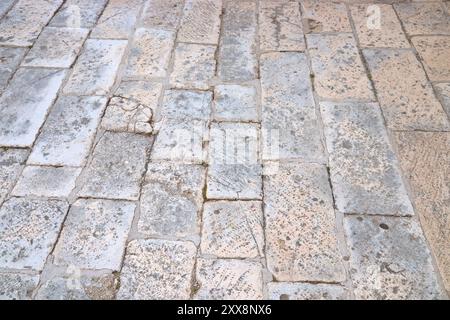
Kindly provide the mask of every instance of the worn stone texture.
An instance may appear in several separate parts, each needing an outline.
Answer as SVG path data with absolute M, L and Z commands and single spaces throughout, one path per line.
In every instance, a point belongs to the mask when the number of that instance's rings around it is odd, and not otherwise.
M 0 47 L 0 94 L 6 86 L 11 77 L 18 67 L 24 56 L 26 52 L 26 48 Z
M 259 120 L 258 99 L 256 87 L 251 86 L 247 86 L 228 84 L 230 85 L 219 85 L 214 87 L 214 94 L 213 117 L 215 121 L 258 122 Z
M 420 63 L 412 52 L 403 50 L 364 50 L 364 55 L 368 64 L 382 110 L 387 123 L 388 128 L 395 130 L 441 130 L 449 128 L 449 123 L 445 113 L 442 108 L 433 91 L 431 85 L 428 81 Z
M 424 66 L 427 74 L 431 81 L 450 81 L 450 36 L 420 36 L 412 38 L 412 42 L 424 63 Z
M 68 205 L 65 201 L 53 200 L 36 200 L 25 198 L 12 198 L 6 201 L 0 209 L 0 268 L 17 269 L 25 269 L 42 270 L 47 257 L 50 253 L 56 240 L 62 223 L 68 209 Z
M 151 236 L 179 238 L 196 235 L 198 236 L 200 228 L 199 218 L 203 200 L 203 190 L 205 183 L 205 168 L 199 165 L 180 164 L 164 162 L 153 162 L 148 165 L 147 172 L 143 186 L 140 201 L 140 214 L 138 224 L 138 231 L 143 234 Z
M 268 284 L 268 298 L 271 300 L 346 300 L 351 297 L 345 288 L 339 285 L 331 284 L 312 284 L 306 283 L 284 282 L 272 282 Z
M 121 285 L 117 295 L 117 299 L 145 299 L 170 300 L 189 299 L 191 292 L 191 280 L 194 267 L 196 251 L 195 245 L 190 242 L 159 240 L 134 240 L 128 246 L 120 280 Z
M 168 30 L 174 30 L 174 31 L 178 28 L 183 12 L 183 8 L 184 0 L 149 0 L 147 3 L 144 11 L 141 18 L 143 25 L 147 27 L 154 27 L 159 29 Z
M 434 85 L 434 87 L 443 107 L 447 114 L 450 120 L 450 83 L 438 83 Z
M 388 138 L 380 108 L 377 103 L 329 103 L 323 102 L 321 106 L 322 116 L 324 123 L 328 151 L 330 155 L 330 173 L 335 201 L 338 210 L 345 213 L 396 215 L 414 215 L 413 209 L 402 180 L 398 163 Z
M 159 121 L 167 119 L 172 120 L 192 120 L 194 119 L 207 121 L 210 119 L 212 98 L 212 92 L 177 90 L 165 90 L 162 106 L 159 112 Z
M 306 28 L 305 33 L 335 32 L 352 32 L 352 30 L 345 5 L 344 3 L 330 2 L 325 2 L 321 0 L 303 0 L 301 2 L 303 13 L 303 19 L 304 19 Z
M 439 2 L 417 2 L 413 3 L 397 3 L 393 5 L 406 31 L 410 35 L 433 34 L 450 34 L 450 20 L 441 3 Z
M 64 4 L 58 11 L 50 22 L 49 26 L 54 27 L 83 28 L 93 28 L 108 1 L 109 0 L 67 0 Z
M 24 166 L 24 164 L 28 156 L 28 151 L 24 149 L 6 149 L 0 148 L 0 182 L 1 180 L 0 189 L 0 205 L 5 200 L 7 195 L 11 190 L 16 182 Z
M 38 275 L 32 275 L 13 273 L 2 273 L 0 276 L 0 300 L 31 300 L 33 291 L 38 285 L 39 277 Z
M 208 260 L 199 258 L 197 262 L 196 278 L 198 290 L 195 294 L 194 299 L 205 300 L 256 300 L 263 299 L 262 286 L 262 269 L 259 263 L 241 260 L 234 260 L 230 259 L 222 260 Z
M 416 221 L 410 218 L 384 217 L 371 217 L 347 216 L 344 220 L 344 226 L 347 240 L 350 251 L 350 270 L 356 299 L 371 300 L 401 299 L 434 299 L 443 298 L 443 293 L 439 286 L 428 249 L 420 227 Z

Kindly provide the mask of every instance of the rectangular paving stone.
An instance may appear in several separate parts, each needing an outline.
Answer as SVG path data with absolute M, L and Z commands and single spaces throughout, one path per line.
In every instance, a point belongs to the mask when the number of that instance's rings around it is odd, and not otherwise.
M 74 66 L 73 71 L 64 89 L 64 94 L 87 95 L 107 95 L 112 87 L 114 83 L 116 75 L 127 45 L 127 41 L 121 40 L 102 40 L 88 39 L 85 44 L 84 50 Z
M 48 27 L 43 30 L 35 44 L 24 59 L 22 66 L 58 68 L 70 68 L 81 49 L 84 42 L 88 35 L 88 29 L 60 28 L 54 28 Z
M 175 35 L 173 32 L 164 30 L 137 28 L 131 47 L 131 50 L 128 58 L 128 62 L 125 76 L 129 78 L 140 78 L 165 77 L 169 63 L 174 42 Z
M 218 57 L 218 75 L 222 81 L 249 81 L 257 78 L 257 65 L 256 48 L 257 9 L 255 2 L 245 2 L 229 1 L 224 4 L 224 13 L 222 19 L 222 32 L 220 42 Z
M 0 148 L 0 182 L 1 180 L 0 189 L 0 205 L 5 200 L 8 193 L 9 193 L 16 182 L 22 170 L 28 155 L 28 150 L 22 149 L 8 149 Z
M 417 2 L 418 3 L 397 3 L 393 5 L 398 14 L 406 31 L 409 35 L 428 34 L 450 34 L 450 20 L 441 3 L 439 2 L 425 2 L 421 3 Z
M 362 47 L 382 47 L 405 48 L 410 47 L 409 43 L 405 36 L 397 16 L 392 6 L 387 4 L 359 4 L 350 6 L 350 10 L 358 37 L 359 42 Z
M 119 271 L 121 267 L 122 257 L 125 249 L 126 243 L 136 207 L 135 203 L 124 201 L 100 200 L 85 200 L 81 199 L 76 201 L 71 207 L 69 212 L 59 239 L 54 251 L 55 261 L 55 265 L 66 265 L 75 266 L 82 269 L 107 269 L 115 271 Z
M 417 222 L 410 218 L 386 217 L 371 217 L 347 216 L 344 220 L 344 224 L 348 245 L 350 249 L 350 270 L 356 299 L 370 300 L 405 299 L 435 299 L 444 298 L 436 277 L 436 272 L 433 268 L 431 257 L 421 230 Z
M 219 85 L 214 87 L 214 101 L 213 116 L 214 120 L 219 121 L 254 122 L 258 122 L 259 120 L 258 99 L 256 87 L 228 84 L 230 85 Z
M 141 18 L 142 24 L 147 27 L 155 27 L 159 29 L 167 30 L 171 30 L 175 31 L 178 27 L 183 13 L 184 0 L 149 0 L 147 3 L 144 11 Z
M 18 67 L 24 56 L 26 52 L 26 48 L 0 47 L 0 94 L 6 86 L 11 77 Z
M 162 106 L 159 112 L 159 120 L 169 119 L 190 120 L 194 119 L 207 121 L 210 119 L 212 99 L 212 92 L 177 90 L 165 90 Z
M 26 166 L 20 178 L 12 192 L 12 196 L 25 196 L 48 197 L 68 197 L 71 191 L 74 189 L 76 180 L 81 171 L 81 168 L 61 167 Z
M 23 47 L 31 46 L 38 36 L 44 26 L 45 26 L 62 3 L 63 0 L 19 0 L 10 11 L 0 21 L 0 45 L 22 46 Z
M 423 62 L 427 74 L 431 81 L 450 81 L 450 36 L 420 36 L 412 38 L 412 42 L 419 54 Z
M 104 11 L 90 35 L 91 38 L 108 39 L 128 39 L 129 35 L 134 31 L 134 27 L 141 8 L 144 4 L 144 0 L 110 0 Z
M 439 83 L 434 85 L 435 90 L 437 95 L 441 102 L 441 103 L 449 118 L 450 120 L 450 83 Z
M 203 220 L 201 250 L 203 254 L 210 254 L 222 258 L 256 258 L 264 255 L 264 235 L 262 203 L 258 201 L 214 201 L 205 203 L 203 213 Z
M 33 275 L 14 273 L 4 273 L 0 275 L 0 300 L 31 300 L 33 291 L 37 287 L 39 280 L 39 275 Z
M 405 187 L 403 184 L 397 160 L 389 141 L 380 109 L 377 103 L 332 103 L 322 102 L 321 108 L 327 147 L 329 154 L 330 171 L 335 201 L 338 210 L 345 213 L 373 214 L 388 215 L 413 215 L 414 212 Z
M 254 124 L 236 123 L 213 123 L 211 127 L 209 147 L 209 162 L 206 197 L 210 199 L 262 199 L 262 168 L 261 163 L 258 157 L 259 153 L 259 130 L 258 126 Z
M 262 287 L 262 269 L 260 264 L 256 262 L 229 259 L 223 260 L 214 260 L 198 259 L 197 264 L 196 277 L 198 290 L 193 298 L 197 300 L 259 300 L 263 298 Z
M 176 88 L 208 89 L 210 84 L 209 83 L 214 76 L 216 65 L 215 54 L 216 46 L 180 43 L 179 43 L 175 50 L 175 54 L 173 70 L 170 79 L 170 85 Z
M 7 146 L 28 147 L 32 145 L 41 126 L 45 120 L 46 114 L 55 100 L 60 87 L 66 75 L 66 70 L 53 70 L 36 68 L 32 69 L 21 68 L 15 74 L 8 87 L 0 98 L 0 146 Z
M 192 43 L 213 44 L 217 45 L 219 37 L 221 20 L 220 18 L 222 11 L 222 0 L 186 0 L 183 12 L 183 16 L 178 34 L 178 41 Z
M 126 253 L 124 265 L 121 274 L 120 281 L 121 285 L 117 295 L 117 299 L 135 299 L 142 300 L 146 299 L 157 300 L 172 300 L 189 299 L 191 291 L 191 280 L 195 262 L 196 248 L 194 244 L 190 242 L 159 240 L 136 240 L 129 243 Z
M 346 7 L 344 3 L 329 2 L 325 2 L 321 0 L 301 0 L 303 18 L 307 27 L 304 33 L 337 32 L 352 32 L 352 30 L 348 16 Z
M 268 285 L 268 295 L 270 300 L 346 300 L 350 299 L 350 295 L 343 286 L 331 284 L 312 284 L 306 283 L 284 282 L 270 282 Z
M 87 158 L 95 136 L 97 127 L 106 105 L 106 98 L 102 97 L 63 97 L 59 98 L 49 115 L 33 148 L 33 150 L 28 160 L 28 164 L 63 166 L 82 166 Z
M 305 44 L 299 6 L 300 5 L 296 2 L 265 1 L 260 3 L 259 10 L 259 32 L 260 50 L 265 51 L 305 51 Z
M 140 182 L 144 174 L 146 164 L 152 143 L 152 139 L 145 136 L 128 133 L 121 133 L 105 132 L 97 144 L 93 154 L 93 158 L 83 173 L 84 184 L 78 194 L 81 197 L 85 197 L 132 200 L 137 200 L 139 196 Z
M 446 132 L 439 133 L 425 132 L 397 132 L 394 136 L 398 148 L 400 161 L 406 177 L 409 181 L 413 195 L 416 211 L 420 216 L 420 222 L 436 259 L 442 277 L 447 290 L 450 290 L 450 252 L 449 248 L 450 238 L 450 187 L 448 180 L 450 173 L 450 133 Z
M 180 238 L 187 238 L 193 236 L 198 236 L 200 228 L 199 223 L 199 218 L 203 201 L 203 190 L 205 183 L 205 168 L 199 165 L 179 164 L 167 162 L 152 162 L 148 166 L 140 200 L 140 214 L 138 224 L 138 231 L 143 234 L 150 236 Z
M 431 86 L 427 79 L 420 63 L 412 52 L 403 50 L 364 50 L 364 54 L 376 89 L 378 98 L 388 127 L 393 130 L 443 130 L 449 127 L 448 119 L 439 102 L 435 96 Z
M 270 53 L 261 56 L 261 68 L 260 66 L 262 97 L 262 130 L 263 160 L 302 159 L 306 161 L 325 162 L 324 148 L 319 134 L 320 130 L 309 74 L 309 70 L 306 55 L 299 53 Z
M 354 37 L 349 34 L 307 34 L 307 41 L 308 47 L 311 58 L 312 71 L 314 72 L 314 79 L 315 89 L 319 97 L 325 100 L 336 100 L 340 101 L 344 100 L 353 99 L 368 101 L 374 101 L 375 99 L 370 82 L 366 74 L 365 69 L 360 57 Z
M 265 217 L 266 253 L 268 268 L 277 281 L 308 281 L 337 282 L 344 281 L 346 276 L 339 252 L 337 242 L 335 215 L 333 208 L 333 201 L 326 168 L 320 165 L 314 164 L 280 163 L 273 173 L 264 177 L 265 201 L 264 213 Z M 273 166 L 273 163 L 268 163 L 267 167 Z
M 83 28 L 93 28 L 108 1 L 109 0 L 67 0 L 64 4 L 58 11 L 50 22 L 49 26 L 54 27 Z
M 0 268 L 19 269 L 27 269 L 42 270 L 47 257 L 50 253 L 57 238 L 62 223 L 68 209 L 68 205 L 65 201 L 53 200 L 40 200 L 24 198 L 12 198 L 4 203 L 0 210 Z

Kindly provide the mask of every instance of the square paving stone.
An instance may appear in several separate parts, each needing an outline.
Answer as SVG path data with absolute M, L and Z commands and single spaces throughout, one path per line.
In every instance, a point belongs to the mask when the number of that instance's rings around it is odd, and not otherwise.
M 303 13 L 303 18 L 307 27 L 306 33 L 335 32 L 352 32 L 352 30 L 348 16 L 346 7 L 344 3 L 329 2 L 325 2 L 321 0 L 303 0 L 301 2 Z
M 4 273 L 0 275 L 0 300 L 31 300 L 33 291 L 37 287 L 39 280 L 39 276 L 37 275 L 20 274 L 10 273 Z
M 411 39 L 420 56 L 423 61 L 427 73 L 431 81 L 450 81 L 450 36 L 418 36 Z
M 42 270 L 45 262 L 55 243 L 68 208 L 68 204 L 64 201 L 56 200 L 38 200 L 23 198 L 12 198 L 4 203 L 0 210 L 0 268 L 17 269 L 27 269 Z
M 255 87 L 248 86 L 234 85 L 219 85 L 214 87 L 214 120 L 219 121 L 228 121 L 245 122 L 249 121 L 254 122 L 259 122 L 258 102 L 257 91 Z
M 418 3 L 397 3 L 393 5 L 400 18 L 406 31 L 409 35 L 428 34 L 450 34 L 450 20 L 441 3 L 442 2 L 425 2 L 421 3 L 417 2 Z
M 195 262 L 196 249 L 195 245 L 190 242 L 159 240 L 136 240 L 129 243 L 126 253 L 125 260 L 120 279 L 121 286 L 117 295 L 117 299 L 133 299 L 172 300 L 189 299 L 191 291 L 191 280 Z
M 123 254 L 136 207 L 134 203 L 123 201 L 101 200 L 79 200 L 71 206 L 70 210 L 54 252 L 56 265 L 72 265 L 84 269 L 107 269 L 115 271 L 120 270 Z
M 349 294 L 343 286 L 331 284 L 312 284 L 306 283 L 284 282 L 272 282 L 268 284 L 268 298 L 272 300 L 346 300 L 350 298 Z
M 8 82 L 16 70 L 23 58 L 26 52 L 26 48 L 0 47 L 0 93 L 5 88 Z
M 0 205 L 5 200 L 8 193 L 9 193 L 16 182 L 23 168 L 28 155 L 28 150 L 22 149 L 6 149 L 0 148 L 0 181 L 2 181 L 0 185 Z
M 168 30 L 173 30 L 175 31 L 178 27 L 181 18 L 183 14 L 183 10 L 184 0 L 150 0 L 147 4 L 141 18 L 143 25 L 147 27 L 154 27 L 159 29 Z
M 67 0 L 64 4 L 58 11 L 50 22 L 49 26 L 54 27 L 85 28 L 90 28 L 94 27 L 108 0 Z
M 194 119 L 207 121 L 210 119 L 212 98 L 212 92 L 177 90 L 166 90 L 164 96 L 162 107 L 159 113 L 159 120 L 170 119 L 189 120 Z

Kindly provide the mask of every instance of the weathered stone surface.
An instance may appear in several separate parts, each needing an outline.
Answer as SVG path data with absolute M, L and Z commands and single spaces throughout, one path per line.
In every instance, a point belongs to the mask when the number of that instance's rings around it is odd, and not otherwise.
M 423 61 L 427 73 L 431 81 L 450 81 L 450 36 L 418 36 L 411 39 L 420 56 Z
M 364 55 L 367 61 L 377 93 L 378 98 L 388 127 L 394 130 L 441 130 L 449 127 L 448 119 L 439 102 L 435 96 L 431 86 L 427 80 L 421 65 L 412 52 L 403 50 L 377 50 L 364 50 Z
M 394 215 L 414 215 L 413 209 L 402 181 L 398 163 L 389 141 L 380 109 L 377 103 L 325 103 L 321 104 L 322 117 L 324 122 L 328 150 L 330 154 L 330 170 L 336 207 L 339 211 L 347 213 Z
M 142 81 L 127 81 L 121 83 L 119 87 L 115 93 L 116 96 L 122 97 L 143 105 L 150 108 L 154 114 L 158 106 L 158 101 L 161 95 L 163 87 L 162 84 L 158 83 Z
M 220 16 L 222 12 L 222 0 L 187 0 L 184 7 L 183 16 L 178 34 L 178 41 L 183 42 L 210 44 L 217 44 L 220 31 Z
M 265 51 L 305 51 L 305 44 L 299 6 L 298 2 L 288 2 L 266 1 L 260 3 L 259 10 L 259 20 L 260 50 Z
M 0 45 L 25 46 L 31 46 L 43 28 L 48 22 L 64 0 L 19 0 L 14 6 L 0 22 Z
M 28 151 L 24 149 L 6 149 L 0 148 L 0 181 L 2 181 L 0 185 L 0 205 L 5 199 L 7 195 L 11 190 L 18 178 L 23 168 L 23 165 L 26 160 L 28 155 Z
M 311 284 L 307 283 L 279 282 L 268 283 L 268 298 L 272 300 L 345 300 L 351 298 L 344 287 L 332 284 Z
M 106 269 L 117 271 L 121 269 L 122 256 L 125 249 L 125 245 L 134 215 L 136 204 L 124 201 L 102 200 L 79 200 L 71 206 L 70 210 L 54 252 L 56 265 L 72 265 L 82 269 Z
M 175 54 L 173 70 L 170 78 L 170 82 L 173 87 L 178 88 L 209 89 L 209 82 L 214 76 L 216 65 L 215 56 L 216 46 L 179 43 L 175 50 Z
M 215 123 L 211 125 L 209 152 L 209 163 L 206 195 L 210 199 L 262 199 L 262 167 L 258 157 L 259 153 L 259 130 L 257 124 L 233 123 Z
M 0 121 L 0 146 L 7 146 L 28 147 L 32 145 L 39 130 L 45 119 L 46 115 L 57 95 L 59 89 L 66 74 L 66 71 L 60 70 L 38 69 L 25 69 L 21 68 L 16 73 L 8 87 L 0 98 L 0 108 L 1 112 Z
M 254 122 L 259 122 L 258 101 L 256 87 L 236 85 L 229 84 L 231 85 L 219 85 L 214 87 L 214 110 L 213 114 L 214 120 L 221 121 L 228 121 L 245 122 L 249 121 Z
M 56 240 L 62 223 L 68 209 L 68 205 L 65 201 L 53 200 L 35 200 L 24 198 L 12 198 L 4 203 L 0 210 L 0 268 L 42 270 L 45 262 Z
M 155 27 L 159 29 L 168 30 L 177 30 L 180 20 L 182 16 L 184 0 L 150 0 L 147 4 L 144 12 L 141 19 L 144 26 L 149 27 Z
M 370 299 L 434 299 L 443 297 L 433 269 L 430 252 L 427 247 L 419 225 L 412 218 L 374 217 L 367 217 L 347 216 L 344 220 L 344 226 L 346 231 L 348 244 L 350 251 L 350 270 L 356 298 L 365 300 Z
M 399 132 L 395 134 L 395 139 L 398 147 L 401 164 L 406 176 L 410 183 L 415 204 L 416 211 L 421 217 L 420 221 L 437 261 L 438 266 L 446 287 L 450 292 L 450 253 L 449 249 L 450 237 L 450 185 L 448 179 L 450 175 L 450 133 L 412 132 Z
M 81 171 L 81 168 L 59 167 L 26 166 L 22 173 L 22 175 L 16 185 L 12 192 L 12 195 L 17 196 L 31 196 L 54 197 L 68 197 L 71 191 L 74 189 L 76 180 Z
M 137 17 L 145 0 L 110 0 L 99 20 L 96 26 L 93 30 L 90 36 L 91 38 L 114 39 L 128 39 L 129 35 L 134 31 L 134 27 L 136 23 Z
M 140 202 L 140 214 L 138 224 L 138 231 L 146 235 L 153 236 L 160 236 L 176 238 L 186 237 L 199 234 L 199 216 L 203 201 L 203 190 L 205 182 L 205 168 L 199 165 L 179 164 L 165 162 L 161 163 L 149 163 L 142 191 Z
M 222 20 L 222 32 L 218 57 L 218 76 L 225 81 L 247 81 L 257 78 L 256 35 L 257 21 L 257 11 L 255 2 L 245 2 L 229 1 L 224 4 L 224 14 Z
M 176 90 L 166 90 L 164 96 L 162 107 L 159 113 L 159 120 L 163 120 L 167 119 L 172 120 L 176 119 L 183 120 L 190 120 L 194 119 L 207 121 L 210 119 L 212 98 L 212 92 Z
M 152 143 L 152 139 L 148 137 L 129 133 L 118 133 L 106 132 L 99 141 L 94 151 L 93 158 L 84 173 L 84 183 L 79 193 L 80 197 L 94 197 L 112 199 L 138 200 L 140 185 L 140 181 L 145 171 L 145 167 Z
M 343 267 L 337 245 L 335 226 L 335 217 L 331 192 L 327 172 L 324 166 L 312 164 L 281 163 L 276 173 L 264 177 L 265 195 L 265 211 L 266 252 L 268 267 L 277 281 L 317 281 L 336 282 L 345 280 L 345 271 Z
M 71 75 L 64 89 L 64 94 L 91 95 L 107 95 L 114 83 L 119 66 L 128 41 L 120 40 L 100 40 L 90 39 L 86 41 L 84 50 L 74 67 Z
M 7 84 L 14 72 L 15 72 L 26 52 L 25 48 L 0 47 L 0 92 L 5 88 Z
M 64 166 L 83 166 L 91 148 L 99 121 L 106 105 L 106 98 L 100 97 L 71 97 L 60 97 L 48 117 L 34 146 L 28 162 L 30 164 Z
M 35 275 L 20 274 L 8 273 L 0 274 L 0 300 L 31 300 L 33 291 L 37 287 L 39 279 L 39 276 Z
M 134 240 L 128 245 L 127 252 L 120 280 L 121 285 L 117 297 L 120 299 L 162 299 L 166 300 L 189 299 L 191 290 L 191 280 L 195 262 L 196 248 L 192 243 L 188 242 L 157 240 Z
M 4 0 L 0 2 L 0 17 L 4 15 L 12 6 L 14 4 L 15 0 Z
M 214 260 L 198 259 L 196 275 L 197 284 L 199 288 L 194 297 L 195 299 L 204 300 L 255 300 L 263 298 L 262 287 L 262 272 L 261 265 L 258 263 L 239 260 Z
M 156 29 L 150 29 L 138 28 L 135 33 L 128 60 L 128 63 L 125 75 L 130 78 L 140 78 L 165 77 L 169 63 L 172 49 L 174 45 L 175 34 L 171 31 L 160 30 Z
M 314 82 L 317 93 L 320 97 L 326 100 L 336 100 L 340 101 L 348 99 L 368 100 L 372 101 L 375 99 L 370 82 L 365 72 L 363 64 L 359 55 L 356 43 L 353 35 L 347 34 L 308 34 L 307 39 L 308 47 L 311 58 L 312 69 L 314 73 Z
M 223 258 L 255 258 L 259 256 L 263 256 L 264 238 L 262 203 L 258 201 L 215 201 L 205 203 L 203 213 L 203 222 L 201 248 L 202 254 L 211 254 Z
M 440 2 L 432 2 L 428 3 L 424 2 L 425 3 L 398 3 L 393 5 L 400 18 L 407 33 L 411 35 L 424 34 L 450 34 L 450 20 Z
M 434 87 L 443 107 L 447 114 L 450 119 L 450 83 L 439 83 L 434 85 Z
M 301 3 L 303 11 L 303 18 L 307 27 L 306 33 L 313 32 L 311 33 L 324 32 L 352 32 L 352 31 L 345 4 L 332 2 L 325 2 L 321 0 L 303 0 Z
M 108 0 L 67 0 L 64 4 L 58 11 L 55 15 L 51 21 L 49 25 L 52 27 L 85 28 L 92 28 L 96 23 Z
M 404 34 L 399 20 L 392 6 L 387 4 L 359 4 L 350 6 L 351 14 L 354 22 L 359 42 L 362 47 L 381 47 L 402 48 L 406 48 L 410 47 L 409 43 Z
M 320 130 L 309 76 L 309 70 L 305 54 L 299 53 L 272 53 L 262 55 L 261 60 L 262 118 L 263 160 L 292 159 L 304 159 L 305 161 L 324 162 L 324 148 L 319 134 Z

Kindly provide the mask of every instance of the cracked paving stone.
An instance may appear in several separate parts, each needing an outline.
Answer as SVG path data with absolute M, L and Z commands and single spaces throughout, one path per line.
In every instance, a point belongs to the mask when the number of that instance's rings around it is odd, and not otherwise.
M 412 38 L 412 42 L 417 50 L 422 60 L 423 60 L 425 69 L 431 81 L 450 81 L 450 36 L 419 36 Z
M 222 0 L 187 0 L 183 12 L 183 17 L 180 28 L 178 32 L 178 41 L 185 42 L 208 44 L 213 44 L 217 45 L 220 31 L 220 18 L 222 11 Z
M 26 52 L 26 48 L 20 48 L 0 47 L 0 94 L 6 86 L 11 77 L 18 67 L 24 56 Z
M 173 71 L 170 77 L 170 82 L 173 87 L 183 89 L 201 89 L 205 90 L 209 88 L 209 82 L 214 76 L 216 65 L 215 56 L 216 46 L 181 43 L 176 46 Z
M 55 243 L 68 208 L 68 204 L 64 201 L 54 200 L 39 200 L 23 198 L 12 198 L 4 203 L 0 210 L 0 268 L 19 269 L 27 269 L 42 270 L 45 262 Z
M 257 89 L 255 87 L 229 84 L 231 85 L 219 85 L 214 87 L 214 105 L 213 116 L 216 121 L 257 122 L 259 121 Z
M 301 53 L 272 53 L 262 55 L 261 62 L 262 114 L 262 124 L 263 160 L 302 159 L 306 161 L 325 162 L 324 149 L 319 133 L 320 129 L 313 96 L 306 56 Z
M 63 1 L 64 0 L 19 0 L 9 12 L 0 21 L 0 45 L 4 45 L 21 46 L 25 47 L 33 45 L 33 43 L 38 36 L 42 29 L 52 17 Z
M 57 101 L 55 105 L 52 109 L 36 141 L 27 164 L 63 166 L 82 166 L 85 162 L 91 148 L 93 142 L 97 127 L 106 105 L 106 98 L 102 97 L 84 97 L 62 96 Z
M 177 119 L 180 120 L 190 120 L 194 119 L 207 121 L 210 119 L 212 98 L 212 92 L 177 90 L 166 90 L 164 96 L 162 107 L 159 113 L 159 119 L 162 120 L 166 119 L 173 120 Z
M 64 89 L 64 94 L 87 95 L 107 95 L 114 84 L 116 74 L 127 45 L 127 41 L 123 40 L 104 40 L 88 39 L 85 43 L 84 50 L 74 66 L 73 71 Z
M 0 194 L 0 205 L 5 200 L 8 193 L 12 188 L 16 182 L 23 168 L 28 156 L 28 150 L 22 149 L 6 149 L 0 148 L 0 179 L 1 183 Z
M 205 167 L 198 165 L 180 164 L 163 162 L 165 163 L 149 163 L 142 191 L 140 202 L 140 214 L 138 224 L 138 231 L 143 234 L 151 236 L 161 236 L 177 238 L 187 237 L 199 234 L 199 218 L 203 200 L 203 190 L 205 183 Z
M 272 273 L 277 281 L 311 281 L 334 282 L 344 281 L 346 276 L 339 252 L 335 227 L 335 216 L 331 191 L 326 168 L 320 165 L 309 164 L 280 163 L 274 174 L 264 176 L 265 195 L 266 253 L 268 268 Z M 267 163 L 269 167 L 276 163 Z
M 437 95 L 440 99 L 441 103 L 449 118 L 450 118 L 450 83 L 439 83 L 434 85 Z
M 259 150 L 259 130 L 258 125 L 254 124 L 238 123 L 212 123 L 211 128 L 210 139 L 209 166 L 208 171 L 206 196 L 210 199 L 262 199 L 262 167 L 258 158 Z
M 21 68 L 15 74 L 8 87 L 0 98 L 0 108 L 1 112 L 0 123 L 0 146 L 30 147 L 33 143 L 45 118 L 48 111 L 56 98 L 59 89 L 66 75 L 66 71 L 62 70 L 53 70 L 36 68 L 32 69 Z
M 303 11 L 303 18 L 305 21 L 307 27 L 304 33 L 333 32 L 352 32 L 352 30 L 345 5 L 342 3 L 326 2 L 319 0 L 303 0 L 301 3 Z
M 50 22 L 49 26 L 54 27 L 83 28 L 92 28 L 94 27 L 108 0 L 67 0 L 64 4 L 58 11 Z
M 120 281 L 121 286 L 117 295 L 118 300 L 131 299 L 180 300 L 189 299 L 191 290 L 191 280 L 195 262 L 195 258 L 197 249 L 193 243 L 188 242 L 161 240 L 135 240 L 129 243 L 126 253 L 124 265 L 122 269 Z
M 305 283 L 283 282 L 272 282 L 268 284 L 268 296 L 270 300 L 346 300 L 350 298 L 349 294 L 343 286 L 331 284 L 313 284 Z
M 202 254 L 210 254 L 222 258 L 255 258 L 263 255 L 264 239 L 262 202 L 256 201 L 216 201 L 204 203 L 203 222 L 201 248 Z
M 181 19 L 183 10 L 183 0 L 149 0 L 144 12 L 141 17 L 142 23 L 145 27 L 155 27 L 159 29 L 167 30 L 171 30 L 175 31 L 177 29 Z
M 389 129 L 396 130 L 444 130 L 449 128 L 449 123 L 446 115 L 439 102 L 435 96 L 431 85 L 428 81 L 420 63 L 415 56 L 413 52 L 402 50 L 378 50 L 374 49 L 370 50 L 366 49 L 364 55 L 368 64 L 377 93 L 380 104 Z
M 105 132 L 96 146 L 93 154 L 93 158 L 82 175 L 84 182 L 78 194 L 81 197 L 86 197 L 129 200 L 137 200 L 139 196 L 140 182 L 145 172 L 145 167 L 152 143 L 152 138 L 145 136 L 128 133 L 121 133 Z
M 337 209 L 342 212 L 347 213 L 393 215 L 414 215 L 413 209 L 402 181 L 400 170 L 397 160 L 389 141 L 380 109 L 377 103 L 332 103 L 322 102 L 321 108 L 324 124 L 328 150 L 330 154 L 330 172 Z
M 20 274 L 8 273 L 0 274 L 0 300 L 31 300 L 33 291 L 37 287 L 39 280 L 39 276 L 37 275 Z
M 68 197 L 75 186 L 76 180 L 81 172 L 81 168 L 65 167 L 53 167 L 31 166 L 26 166 L 20 178 L 12 192 L 12 196 L 26 196 L 49 197 Z
M 392 299 L 436 299 L 443 298 L 443 294 L 439 286 L 432 263 L 432 259 L 419 225 L 412 218 L 384 217 L 367 217 L 347 216 L 344 220 L 344 225 L 350 250 L 350 271 L 354 287 L 355 298 L 364 300 L 373 299 L 381 300 Z
M 84 42 L 88 35 L 89 29 L 59 28 L 54 28 L 48 27 L 43 30 L 32 49 L 29 52 L 23 61 L 22 66 L 29 67 L 67 68 L 70 68 L 80 51 Z
M 194 297 L 196 300 L 259 300 L 263 298 L 262 287 L 262 268 L 259 263 L 240 260 L 214 260 L 198 259 L 197 263 L 196 278 L 199 288 Z
M 375 99 L 373 91 L 357 48 L 356 42 L 352 34 L 307 34 L 307 40 L 308 46 L 311 57 L 311 63 L 314 74 L 314 80 L 315 88 L 319 97 L 323 99 L 336 100 L 356 99 L 361 100 L 374 101 Z
M 64 265 L 75 266 L 82 269 L 106 269 L 117 271 L 121 268 L 122 257 L 125 249 L 126 242 L 133 218 L 136 206 L 134 203 L 124 201 L 102 200 L 79 200 L 71 206 L 70 210 L 54 252 L 56 265 Z

